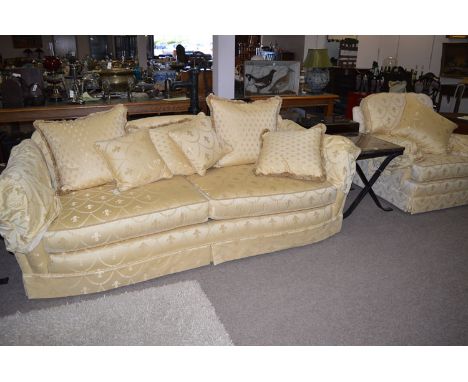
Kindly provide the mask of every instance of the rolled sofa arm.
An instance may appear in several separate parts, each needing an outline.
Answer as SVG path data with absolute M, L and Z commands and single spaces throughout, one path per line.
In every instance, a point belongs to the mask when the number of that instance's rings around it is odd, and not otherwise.
M 468 135 L 457 134 L 453 134 L 450 136 L 449 143 L 449 149 L 453 155 L 468 156 Z
M 361 151 L 351 140 L 343 136 L 335 135 L 324 135 L 323 148 L 324 164 L 327 180 L 345 194 L 347 194 L 350 188 L 356 169 L 356 160 Z
M 12 252 L 25 254 L 30 252 L 33 248 L 37 246 L 50 223 L 56 218 L 60 211 L 60 201 L 53 188 L 47 166 L 42 153 L 37 145 L 32 140 L 28 139 L 13 148 L 6 168 L 0 176 L 0 234 L 4 239 L 7 250 Z

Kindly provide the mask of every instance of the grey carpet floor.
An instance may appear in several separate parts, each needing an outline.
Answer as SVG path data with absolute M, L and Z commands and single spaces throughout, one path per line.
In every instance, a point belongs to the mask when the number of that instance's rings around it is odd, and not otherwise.
M 197 281 L 184 281 L 178 283 L 111 295 L 102 294 L 100 298 L 93 300 L 86 300 L 64 305 L 29 311 L 25 313 L 18 312 L 12 315 L 0 317 L 0 345 L 43 345 L 47 346 L 58 345 L 62 346 L 75 345 L 101 346 L 118 345 L 122 346 L 137 345 L 179 346 L 184 345 L 208 345 L 213 346 L 232 345 L 230 338 L 216 315 L 215 311 Z
M 342 231 L 333 237 L 315 244 L 188 271 L 104 293 L 114 295 L 189 280 L 197 280 L 206 294 L 235 345 L 468 345 L 468 206 L 459 207 L 415 215 L 406 214 L 396 209 L 392 212 L 383 212 L 375 206 L 370 198 L 366 197 L 350 217 L 344 221 Z M 28 300 L 24 293 L 19 269 L 13 257 L 0 252 L 0 275 L 10 275 L 10 284 L 0 286 L 0 316 L 61 305 L 68 303 L 99 298 L 102 294 L 47 300 Z M 353 199 L 359 189 L 352 191 L 348 201 Z

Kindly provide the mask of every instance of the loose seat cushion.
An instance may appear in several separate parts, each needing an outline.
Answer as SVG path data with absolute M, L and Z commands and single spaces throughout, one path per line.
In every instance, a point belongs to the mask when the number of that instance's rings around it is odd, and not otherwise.
M 154 146 L 150 138 L 148 130 L 141 130 L 134 133 L 110 140 L 96 142 L 95 147 L 103 156 L 111 171 L 120 191 L 124 191 L 135 187 L 140 186 L 163 179 L 172 177 L 172 174 Z
M 213 219 L 225 219 L 272 214 L 309 209 L 320 207 L 333 203 L 336 198 L 336 189 L 329 181 L 317 182 L 294 179 L 286 177 L 264 176 L 255 176 L 254 171 L 254 165 L 242 165 L 223 168 L 213 168 L 207 171 L 206 176 L 193 175 L 187 178 L 209 198 L 209 217 Z
M 58 252 L 73 251 L 107 244 L 137 237 L 169 230 L 179 227 L 208 221 L 208 201 L 195 187 L 182 177 L 177 177 L 163 180 L 122 192 L 114 192 L 115 186 L 111 184 L 104 185 L 90 189 L 77 191 L 61 196 L 62 210 L 58 217 L 49 228 L 44 237 L 45 249 L 49 252 Z
M 88 188 L 104 184 L 112 181 L 113 177 L 105 161 L 95 148 L 94 143 L 99 140 L 106 140 L 115 138 L 125 135 L 125 129 L 127 109 L 122 105 L 118 105 L 107 111 L 94 113 L 76 120 L 54 121 L 35 121 L 34 126 L 43 136 L 49 148 L 57 170 L 59 190 L 63 192 Z
M 450 154 L 442 155 L 432 155 L 426 154 L 422 160 L 418 161 L 411 166 L 411 178 L 416 181 L 421 182 L 449 179 L 455 178 L 468 177 L 468 157 L 466 156 L 448 155 Z

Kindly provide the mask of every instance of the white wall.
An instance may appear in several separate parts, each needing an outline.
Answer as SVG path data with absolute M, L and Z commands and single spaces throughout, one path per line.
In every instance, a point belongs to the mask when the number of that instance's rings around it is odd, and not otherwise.
M 221 97 L 230 98 L 234 98 L 235 52 L 235 35 L 213 35 L 213 93 Z
M 357 68 L 370 68 L 373 61 L 377 61 L 381 67 L 384 59 L 389 56 L 397 57 L 398 65 L 408 69 L 415 69 L 418 65 L 418 71 L 431 72 L 439 76 L 442 53 L 442 43 L 454 42 L 444 36 L 424 35 L 406 35 L 402 36 L 392 35 L 381 36 L 375 35 L 358 35 L 359 41 L 357 63 Z M 468 40 L 457 40 L 457 42 L 468 42 Z M 446 82 L 451 82 L 447 78 Z

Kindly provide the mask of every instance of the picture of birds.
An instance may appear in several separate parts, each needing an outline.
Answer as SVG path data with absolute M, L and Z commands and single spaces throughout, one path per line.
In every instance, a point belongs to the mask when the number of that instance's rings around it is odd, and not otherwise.
M 262 63 L 255 61 L 252 65 L 250 61 L 245 63 L 244 90 L 245 96 L 254 95 L 274 95 L 297 94 L 299 87 L 299 76 L 300 62 L 281 61 L 273 63 L 270 61 Z

